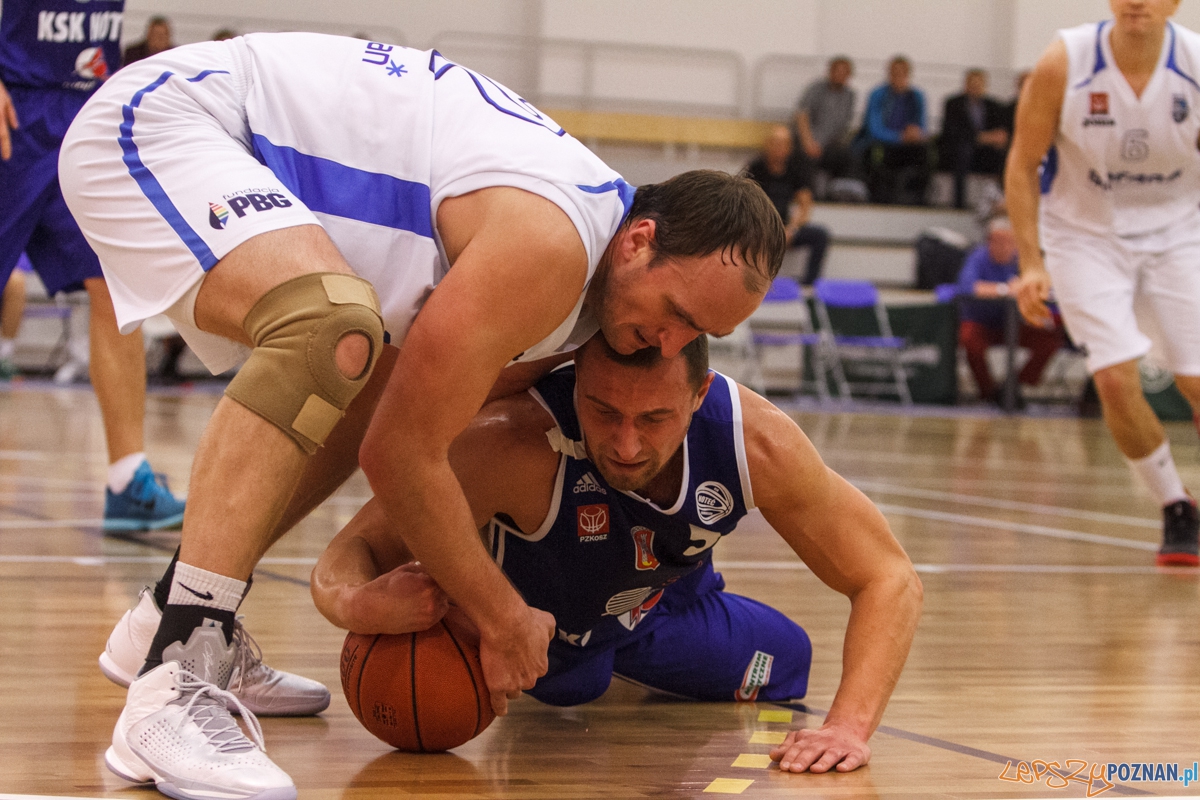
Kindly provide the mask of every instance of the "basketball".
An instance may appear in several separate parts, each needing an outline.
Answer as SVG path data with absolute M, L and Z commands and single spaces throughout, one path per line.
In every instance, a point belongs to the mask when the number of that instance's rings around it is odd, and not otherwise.
M 394 635 L 347 634 L 341 656 L 341 678 L 344 694 L 355 716 L 371 734 L 399 750 L 414 752 L 440 752 L 462 745 L 484 731 L 495 717 L 483 675 L 478 646 L 478 635 L 457 609 L 452 609 L 441 622 L 422 632 Z

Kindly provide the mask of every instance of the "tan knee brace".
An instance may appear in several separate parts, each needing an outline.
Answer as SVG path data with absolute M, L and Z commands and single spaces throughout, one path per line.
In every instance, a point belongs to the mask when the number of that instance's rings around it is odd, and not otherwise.
M 280 428 L 311 455 L 320 447 L 369 378 L 383 342 L 383 327 L 379 300 L 371 284 L 355 276 L 336 273 L 318 273 L 295 278 L 276 287 L 261 298 L 248 313 L 242 325 L 255 345 L 250 357 L 226 389 L 226 395 Z M 362 334 L 371 344 L 366 366 L 359 376 L 347 379 L 337 368 L 335 350 L 339 342 L 349 334 Z

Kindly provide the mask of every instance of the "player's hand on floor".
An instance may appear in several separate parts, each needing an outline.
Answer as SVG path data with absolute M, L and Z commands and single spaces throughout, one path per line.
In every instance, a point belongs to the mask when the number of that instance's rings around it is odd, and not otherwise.
M 522 604 L 522 608 L 508 624 L 498 629 L 486 630 L 481 627 L 480 653 L 485 679 L 491 695 L 492 706 L 498 717 L 507 714 L 508 700 L 518 698 L 523 690 L 531 689 L 539 678 L 548 671 L 547 649 L 556 629 L 553 615 Z
M 1050 296 L 1051 282 L 1050 277 L 1044 268 L 1028 268 L 1023 270 L 1015 285 L 1015 294 L 1020 312 L 1025 319 L 1032 325 L 1044 328 L 1053 324 L 1053 317 L 1046 303 Z
M 849 772 L 869 762 L 871 751 L 866 742 L 855 733 L 844 727 L 836 725 L 827 725 L 814 730 L 798 730 L 789 732 L 784 742 L 770 752 L 770 758 L 780 764 L 781 771 L 823 773 L 833 769 L 839 772 Z
M 449 597 L 418 563 L 406 563 L 362 585 L 348 589 L 342 603 L 348 612 L 347 617 L 351 629 L 361 633 L 395 634 L 426 630 L 441 620 L 449 607 Z

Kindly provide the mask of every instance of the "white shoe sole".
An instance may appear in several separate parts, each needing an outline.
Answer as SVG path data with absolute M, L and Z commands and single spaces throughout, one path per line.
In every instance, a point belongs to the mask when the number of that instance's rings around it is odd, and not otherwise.
M 158 791 L 177 800 L 296 800 L 297 792 L 295 786 L 269 789 L 253 794 L 234 792 L 222 792 L 214 790 L 188 790 L 180 789 L 169 781 L 157 775 L 142 763 L 136 769 L 128 760 L 117 754 L 115 747 L 110 746 L 105 753 L 105 762 L 108 769 L 119 777 L 134 784 L 143 785 L 153 784 Z
M 129 675 L 111 658 L 106 650 L 100 654 L 98 661 L 100 669 L 107 678 L 114 683 L 127 689 L 136 676 Z

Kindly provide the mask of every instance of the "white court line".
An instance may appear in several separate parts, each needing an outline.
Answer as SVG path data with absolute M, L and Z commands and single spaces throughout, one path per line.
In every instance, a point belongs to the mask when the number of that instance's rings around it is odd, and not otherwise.
M 101 566 L 109 564 L 165 564 L 170 562 L 171 556 L 52 556 L 30 555 L 0 555 L 0 563 L 59 564 L 74 564 L 80 566 Z M 273 565 L 280 566 L 294 565 L 301 566 L 314 566 L 318 559 L 311 557 L 264 557 L 257 564 L 269 566 Z
M 916 572 L 927 574 L 976 573 L 1076 574 L 1179 574 L 1200 576 L 1200 570 L 1188 567 L 1175 567 L 1103 565 L 994 564 L 924 564 L 918 563 L 913 565 Z M 808 571 L 809 567 L 802 562 L 798 561 L 714 561 L 714 568 L 718 570 L 788 571 Z
M 97 528 L 103 525 L 103 518 L 93 518 L 89 519 L 43 520 L 0 520 L 0 530 L 15 529 L 42 529 L 65 528 Z
M 884 513 L 959 524 L 967 526 L 989 528 L 1073 541 L 1114 546 L 1153 552 L 1158 551 L 1158 545 L 1150 542 L 1093 534 L 1046 526 L 1018 523 L 975 516 L 907 507 L 881 503 L 875 503 L 876 507 Z
M 855 479 L 849 481 L 861 490 L 932 500 L 941 500 L 962 504 L 1064 517 L 1090 521 L 1111 523 L 1151 529 L 1161 529 L 1162 521 L 1129 516 L 1067 508 L 1055 506 L 933 490 L 906 487 L 876 481 Z

